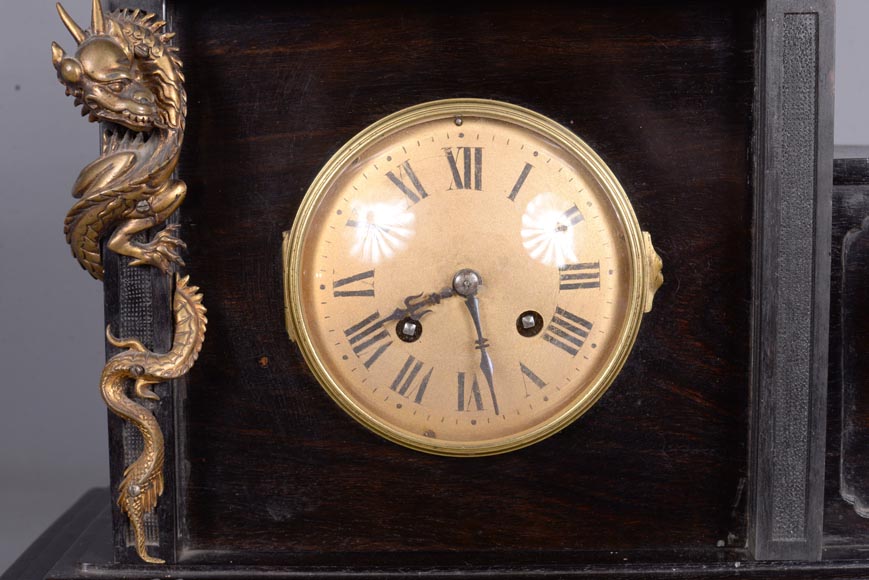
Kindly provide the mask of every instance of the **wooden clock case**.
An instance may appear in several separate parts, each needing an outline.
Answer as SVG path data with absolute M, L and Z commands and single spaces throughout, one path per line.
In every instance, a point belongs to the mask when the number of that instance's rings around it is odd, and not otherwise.
M 185 66 L 189 99 L 188 127 L 177 175 L 188 184 L 188 197 L 177 218 L 189 249 L 184 270 L 204 291 L 210 326 L 201 358 L 186 378 L 155 388 L 163 400 L 153 408 L 167 439 L 166 491 L 149 525 L 149 550 L 168 562 L 155 568 L 136 559 L 125 519 L 103 491 L 92 492 L 58 526 L 77 539 L 47 578 L 279 578 L 303 576 L 638 576 L 698 578 L 714 575 L 836 577 L 843 565 L 853 576 L 869 576 L 869 566 L 854 559 L 869 545 L 869 526 L 838 493 L 839 443 L 836 395 L 826 396 L 831 247 L 833 2 L 824 0 L 411 3 L 176 1 L 164 6 Z M 417 103 L 452 97 L 484 97 L 523 105 L 563 123 L 591 145 L 618 176 L 663 260 L 665 280 L 624 369 L 603 399 L 579 421 L 540 444 L 504 455 L 470 459 L 437 457 L 401 448 L 368 432 L 343 413 L 316 382 L 285 333 L 280 247 L 307 187 L 326 160 L 356 132 L 389 113 Z M 171 341 L 169 278 L 106 253 L 106 317 L 120 335 L 141 337 L 149 348 L 166 349 Z M 135 429 L 109 416 L 112 490 L 140 444 Z M 163 12 L 160 1 L 108 4 Z

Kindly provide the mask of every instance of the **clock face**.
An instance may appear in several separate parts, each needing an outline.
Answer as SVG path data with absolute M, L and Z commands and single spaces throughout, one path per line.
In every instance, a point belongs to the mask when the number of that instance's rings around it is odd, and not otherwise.
M 640 320 L 650 273 L 641 233 L 624 192 L 599 157 L 569 131 L 532 111 L 493 101 L 455 100 L 425 104 L 397 113 L 370 127 L 345 146 L 324 168 L 310 189 L 286 243 L 289 326 L 312 370 L 331 396 L 357 420 L 389 439 L 420 450 L 453 455 L 483 455 L 515 449 L 554 433 L 588 409 L 608 388 L 632 346 Z

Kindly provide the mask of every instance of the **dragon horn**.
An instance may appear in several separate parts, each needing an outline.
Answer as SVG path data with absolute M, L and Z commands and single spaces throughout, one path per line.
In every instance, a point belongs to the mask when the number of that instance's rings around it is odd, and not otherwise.
M 94 35 L 105 34 L 104 16 L 100 0 L 93 0 L 92 7 L 92 21 L 91 28 Z
M 75 22 L 59 2 L 56 5 L 57 10 L 64 24 L 79 45 L 85 38 L 85 33 Z

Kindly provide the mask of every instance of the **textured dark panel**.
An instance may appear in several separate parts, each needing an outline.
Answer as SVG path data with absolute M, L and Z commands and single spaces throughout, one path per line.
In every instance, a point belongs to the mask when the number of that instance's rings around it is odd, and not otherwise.
M 137 337 L 150 350 L 155 349 L 155 310 L 152 279 L 153 275 L 149 268 L 130 267 L 131 258 L 124 256 L 119 257 L 119 284 L 118 299 L 120 310 L 117 328 L 112 330 L 119 337 Z M 128 466 L 139 457 L 143 449 L 143 439 L 138 429 L 131 422 L 123 422 L 122 438 L 124 466 Z M 145 515 L 145 528 L 149 546 L 156 546 L 159 542 L 159 533 L 156 512 Z M 139 401 L 139 403 L 154 413 L 158 407 L 157 403 L 150 401 Z M 126 528 L 126 545 L 130 547 L 136 545 L 131 530 Z M 147 235 L 139 234 L 133 239 L 140 243 L 147 241 Z
M 120 337 L 139 337 L 143 344 L 150 350 L 154 350 L 154 311 L 152 281 L 152 273 L 148 267 L 129 267 L 131 259 L 122 255 L 120 259 L 120 285 L 119 292 L 121 297 L 119 301 L 120 309 L 120 316 L 116 335 Z M 134 238 L 136 242 L 141 243 L 147 241 L 147 236 L 140 234 Z
M 805 506 L 807 502 L 807 481 L 805 475 L 808 471 L 809 406 L 811 398 L 811 367 L 813 360 L 813 250 L 815 215 L 816 158 L 817 56 L 817 14 L 785 14 L 783 29 L 782 130 L 778 145 L 782 171 L 779 210 L 779 254 L 771 274 L 777 278 L 776 340 L 780 348 L 773 361 L 774 387 L 777 406 L 774 437 L 775 457 L 771 484 L 778 491 L 773 496 L 773 518 L 772 537 L 777 540 L 803 539 L 806 531 L 806 511 L 792 506 Z
M 755 364 L 753 433 L 754 437 L 752 487 L 752 552 L 759 559 L 820 559 L 822 543 L 829 294 L 830 208 L 832 137 L 832 2 L 807 1 L 769 0 L 758 40 L 765 46 L 765 59 L 759 75 L 758 105 L 760 125 L 757 129 L 758 229 L 755 281 Z

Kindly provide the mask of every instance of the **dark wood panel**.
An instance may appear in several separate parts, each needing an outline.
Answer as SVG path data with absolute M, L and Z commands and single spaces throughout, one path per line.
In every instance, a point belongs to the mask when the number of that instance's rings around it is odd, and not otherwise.
M 506 580 L 534 578 L 554 580 L 563 578 L 608 579 L 622 577 L 649 579 L 705 580 L 712 578 L 740 578 L 766 580 L 786 578 L 812 580 L 851 578 L 869 578 L 869 563 L 865 560 L 815 563 L 799 562 L 737 562 L 727 561 L 687 562 L 649 561 L 640 563 L 624 561 L 578 567 L 565 567 L 542 562 L 508 568 L 502 565 L 493 567 L 467 566 L 454 567 L 439 565 L 426 569 L 368 566 L 350 570 L 335 565 L 312 568 L 301 568 L 284 565 L 271 567 L 236 565 L 166 565 L 159 568 L 147 565 L 111 565 L 111 519 L 107 505 L 108 489 L 91 490 L 60 518 L 1 576 L 0 580 L 83 580 L 97 578 L 123 578 L 127 580 L 152 580 L 157 576 L 165 580 L 243 580 L 348 579 L 417 578 L 422 574 L 431 580 L 473 576 Z
M 828 554 L 856 558 L 869 547 L 869 519 L 859 516 L 851 502 L 856 502 L 863 512 L 869 497 L 865 475 L 869 458 L 866 453 L 869 434 L 864 417 L 866 413 L 865 380 L 867 374 L 860 336 L 865 334 L 868 327 L 865 318 L 865 292 L 860 292 L 867 279 L 865 244 L 865 232 L 860 229 L 869 214 L 869 147 L 856 148 L 837 148 L 834 179 L 831 292 L 829 390 L 825 508 L 825 542 Z M 843 250 L 845 245 L 854 247 L 848 256 Z
M 256 12 L 235 2 L 177 3 L 174 16 L 187 72 L 191 112 L 180 172 L 190 191 L 182 213 L 183 235 L 190 245 L 189 274 L 205 291 L 210 323 L 208 341 L 190 379 L 182 410 L 186 460 L 181 485 L 183 559 L 238 560 L 277 551 L 284 563 L 297 554 L 376 552 L 450 552 L 443 561 L 461 561 L 463 554 L 547 551 L 662 549 L 737 551 L 744 547 L 749 362 L 752 196 L 749 180 L 755 3 L 681 2 L 537 3 L 531 7 L 508 3 L 399 5 L 386 3 L 258 3 Z M 422 101 L 459 96 L 490 97 L 524 105 L 565 123 L 597 150 L 619 177 L 664 261 L 666 280 L 623 373 L 600 403 L 577 423 L 539 445 L 503 456 L 472 460 L 431 457 L 384 442 L 341 413 L 313 379 L 284 331 L 280 254 L 281 232 L 289 229 L 302 195 L 320 167 L 345 140 L 381 116 Z

